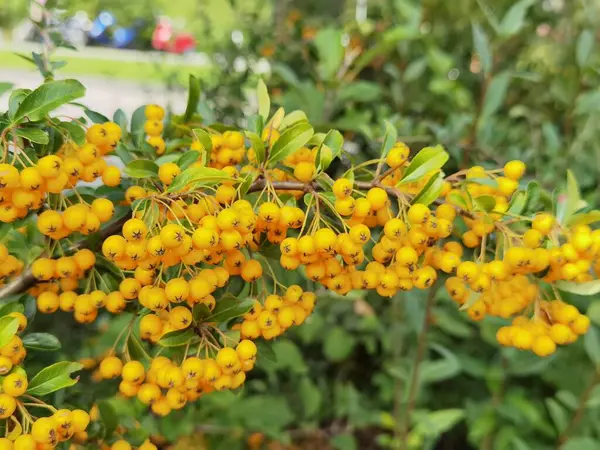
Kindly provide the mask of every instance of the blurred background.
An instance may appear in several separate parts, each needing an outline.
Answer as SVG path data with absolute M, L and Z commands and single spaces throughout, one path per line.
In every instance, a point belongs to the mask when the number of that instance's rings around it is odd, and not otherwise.
M 45 9 L 28 0 L 3 0 L 0 4 L 0 94 L 13 87 L 32 87 L 40 83 L 40 71 L 56 72 L 57 77 L 77 76 L 88 88 L 85 102 L 110 118 L 118 107 L 129 113 L 144 103 L 161 103 L 180 113 L 185 107 L 189 74 L 199 78 L 201 87 L 199 110 L 205 123 L 243 124 L 247 113 L 256 109 L 255 88 L 259 77 L 266 81 L 273 103 L 287 111 L 303 110 L 319 132 L 334 127 L 344 132 L 346 153 L 362 160 L 377 156 L 385 119 L 393 123 L 413 151 L 430 144 L 443 144 L 453 157 L 448 171 L 476 164 L 494 168 L 518 157 L 528 164 L 529 201 L 540 201 L 536 183 L 550 190 L 562 186 L 567 167 L 571 167 L 589 204 L 598 206 L 600 165 L 600 54 L 598 50 L 600 0 L 118 0 L 45 1 Z M 475 324 L 441 290 L 431 302 L 415 293 L 388 299 L 356 292 L 344 298 L 331 293 L 320 297 L 317 310 L 303 326 L 279 339 L 243 393 L 216 393 L 200 400 L 198 408 L 157 422 L 149 419 L 142 425 L 156 428 L 178 448 L 419 449 L 545 449 L 592 450 L 600 447 L 600 301 L 564 295 L 595 323 L 585 339 L 545 359 L 498 346 L 494 333 L 505 322 L 491 318 Z M 115 319 L 106 333 L 107 343 L 122 325 Z M 41 51 L 49 55 L 52 67 L 39 68 Z M 100 344 L 92 341 L 77 356 L 85 356 Z M 289 285 L 299 275 L 281 273 Z M 0 109 L 9 101 L 6 94 L 0 97 Z

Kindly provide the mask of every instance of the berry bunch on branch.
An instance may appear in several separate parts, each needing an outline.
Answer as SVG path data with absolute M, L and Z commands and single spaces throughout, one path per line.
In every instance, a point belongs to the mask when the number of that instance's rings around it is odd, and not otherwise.
M 339 131 L 315 132 L 303 112 L 278 110 L 271 116 L 266 89 L 259 89 L 259 114 L 249 117 L 245 131 L 220 124 L 205 125 L 191 104 L 183 115 L 167 114 L 160 105 L 147 105 L 134 112 L 130 127 L 121 111 L 111 120 L 86 109 L 87 119 L 49 115 L 59 106 L 83 95 L 84 87 L 74 80 L 50 81 L 14 102 L 1 123 L 2 162 L 0 166 L 0 251 L 1 299 L 8 305 L 0 311 L 0 356 L 4 393 L 0 395 L 0 418 L 10 418 L 5 448 L 25 448 L 24 439 L 44 449 L 70 437 L 126 450 L 132 444 L 101 427 L 86 435 L 89 416 L 82 410 L 56 410 L 33 396 L 50 393 L 33 383 L 40 377 L 62 380 L 57 389 L 76 383 L 68 374 L 83 368 L 75 363 L 44 369 L 29 383 L 20 365 L 27 345 L 17 334 L 26 326 L 25 312 L 34 304 L 40 314 L 69 313 L 78 324 L 94 324 L 101 316 L 124 315 L 128 320 L 110 349 L 84 361 L 95 380 L 118 380 L 118 393 L 127 398 L 136 398 L 159 418 L 213 391 L 234 390 L 242 386 L 270 341 L 307 320 L 325 289 L 343 296 L 354 290 L 374 290 L 381 298 L 444 284 L 449 297 L 476 322 L 493 315 L 506 321 L 497 334 L 498 343 L 546 356 L 573 342 L 591 326 L 588 318 L 561 298 L 561 290 L 589 295 L 600 292 L 600 231 L 592 228 L 600 213 L 590 210 L 580 197 L 576 182 L 569 176 L 566 191 L 551 198 L 533 181 L 524 186 L 525 164 L 511 160 L 502 167 L 475 166 L 448 175 L 442 170 L 450 157 L 441 145 L 415 150 L 398 140 L 394 127 L 388 124 L 376 159 L 355 162 L 346 170 L 337 169 L 348 157 Z M 157 447 L 149 435 L 135 444 L 146 450 Z M 26 407 L 45 408 L 48 414 L 35 419 Z M 99 418 L 91 404 L 85 406 L 95 422 Z M 53 343 L 53 336 L 42 334 L 36 338 Z

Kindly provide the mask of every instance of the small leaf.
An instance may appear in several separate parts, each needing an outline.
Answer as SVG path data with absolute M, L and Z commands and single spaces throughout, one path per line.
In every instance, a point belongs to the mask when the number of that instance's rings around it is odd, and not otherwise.
M 278 162 L 282 160 L 306 144 L 313 135 L 314 131 L 311 125 L 304 122 L 300 122 L 283 132 L 279 138 L 274 144 L 269 155 L 269 165 L 273 166 Z
M 350 355 L 355 345 L 355 338 L 340 326 L 334 326 L 327 334 L 323 342 L 323 352 L 325 356 L 329 361 L 336 362 L 342 361 Z
M 270 104 L 270 99 L 267 88 L 262 78 L 260 78 L 257 87 L 258 111 L 259 115 L 260 115 L 266 123 L 269 115 L 271 103 Z
M 22 338 L 22 341 L 25 348 L 36 350 L 47 351 L 52 351 L 59 350 L 61 346 L 60 342 L 54 335 L 46 333 L 30 333 Z
M 429 179 L 425 186 L 421 190 L 411 201 L 412 204 L 423 204 L 427 206 L 436 200 L 442 190 L 444 183 L 444 178 L 442 173 L 438 173 Z
M 216 322 L 218 323 L 225 322 L 233 318 L 242 316 L 250 310 L 254 304 L 254 300 L 250 298 L 241 301 L 230 294 L 226 294 L 216 302 L 216 305 L 210 316 L 206 320 L 206 322 Z
M 1 96 L 12 89 L 14 86 L 14 84 L 9 82 L 0 82 L 0 96 Z
M 590 359 L 597 367 L 600 366 L 600 334 L 595 326 L 591 326 L 587 333 L 584 336 L 584 347 Z
M 355 438 L 352 434 L 348 433 L 341 433 L 334 436 L 329 440 L 333 448 L 337 450 L 358 450 L 359 446 Z
M 396 144 L 397 138 L 397 130 L 390 122 L 386 120 L 385 123 L 385 129 L 386 129 L 380 154 L 381 154 L 381 158 L 385 158 L 392 147 Z
M 568 223 L 572 216 L 581 208 L 586 206 L 586 203 L 582 200 L 578 183 L 574 175 L 571 170 L 567 170 L 567 195 L 565 207 L 563 216 L 558 218 L 561 223 Z
M 528 9 L 537 1 L 535 0 L 520 0 L 512 5 L 511 7 L 501 20 L 500 27 L 500 34 L 505 37 L 511 36 L 517 33 L 522 29 Z
M 184 123 L 188 123 L 196 112 L 198 103 L 200 96 L 200 80 L 193 75 L 191 73 L 189 76 L 189 80 L 188 97 L 186 109 L 184 113 L 183 120 Z
M 114 407 L 106 400 L 102 400 L 97 403 L 100 421 L 103 423 L 105 431 L 105 437 L 110 438 L 114 433 L 118 425 L 118 418 L 117 413 Z
M 567 410 L 554 399 L 552 398 L 547 398 L 545 401 L 548 411 L 553 422 L 559 435 L 565 430 L 568 424 L 569 420 Z
M 200 152 L 194 150 L 190 150 L 183 154 L 176 162 L 176 163 L 182 170 L 186 169 L 198 160 L 200 156 Z
M 400 185 L 417 181 L 424 177 L 425 175 L 434 170 L 441 169 L 448 160 L 449 159 L 449 155 L 441 145 L 433 147 L 425 147 L 412 159 L 402 178 L 398 184 Z
M 257 162 L 260 166 L 265 160 L 266 153 L 264 144 L 260 136 L 255 133 L 250 131 L 246 131 L 246 136 L 250 141 L 253 148 L 255 152 Z
M 488 118 L 497 112 L 504 102 L 506 97 L 511 78 L 511 74 L 507 72 L 502 72 L 493 77 L 486 92 L 482 113 L 482 118 Z M 484 123 L 486 121 L 481 119 L 480 123 Z
M 490 50 L 489 41 L 486 33 L 478 23 L 472 23 L 472 29 L 473 39 L 475 51 L 479 58 L 484 74 L 490 73 L 492 66 L 492 55 Z
M 573 227 L 577 225 L 588 225 L 600 221 L 600 210 L 594 210 L 584 213 L 578 213 L 573 215 L 565 224 L 569 227 Z
M 113 115 L 113 122 L 117 124 L 121 129 L 121 133 L 122 131 L 123 138 L 126 138 L 128 134 L 128 121 L 127 117 L 125 113 L 122 109 L 117 109 Z
M 72 140 L 78 145 L 83 145 L 86 140 L 86 132 L 81 126 L 74 122 L 61 122 L 59 126 L 68 132 Z
M 189 167 L 179 174 L 173 181 L 167 190 L 167 192 L 175 192 L 184 188 L 194 189 L 201 186 L 210 186 L 222 183 L 224 181 L 231 180 L 230 174 L 222 170 L 208 167 Z
M 149 361 L 152 360 L 144 348 L 138 337 L 134 333 L 130 333 L 128 341 L 127 346 L 128 351 L 131 358 L 138 361 Z
M 19 323 L 17 319 L 13 317 L 5 316 L 0 318 L 0 347 L 3 347 L 8 344 L 15 335 L 17 331 Z
M 73 373 L 80 370 L 84 367 L 80 364 L 75 362 L 62 361 L 49 366 L 40 371 L 29 383 L 27 393 L 36 396 L 42 396 L 73 385 L 77 383 L 78 379 L 74 379 L 69 376 Z
M 284 130 L 289 127 L 299 122 L 307 122 L 308 118 L 304 112 L 299 110 L 295 110 L 285 116 L 280 125 L 279 130 Z
M 161 337 L 158 343 L 160 346 L 167 347 L 175 347 L 185 345 L 189 343 L 194 343 L 199 342 L 200 338 L 198 336 L 193 330 L 188 328 L 188 329 L 170 332 Z
M 98 124 L 102 124 L 109 121 L 108 117 L 96 111 L 91 110 L 86 108 L 85 110 L 84 108 L 84 113 L 89 117 L 91 121 Z
M 319 31 L 315 37 L 314 42 L 318 55 L 318 70 L 322 79 L 327 80 L 333 79 L 336 75 L 344 57 L 344 48 L 342 44 L 342 30 L 334 28 L 324 28 Z
M 159 166 L 154 162 L 149 160 L 134 160 L 127 165 L 124 170 L 125 174 L 133 178 L 156 178 L 158 175 Z
M 317 171 L 323 171 L 327 169 L 333 160 L 341 154 L 344 140 L 342 134 L 337 130 L 333 129 L 328 132 L 320 146 L 318 147 L 316 155 L 317 167 Z
M 494 197 L 489 195 L 484 195 L 473 198 L 473 202 L 477 209 L 484 212 L 489 213 L 494 209 L 496 205 L 496 201 Z
M 282 122 L 285 116 L 285 111 L 283 107 L 280 107 L 273 115 L 269 121 L 268 121 L 264 127 L 266 129 L 272 129 L 279 130 Z
M 51 81 L 43 84 L 28 95 L 19 106 L 13 119 L 13 123 L 19 123 L 26 117 L 31 121 L 37 121 L 42 119 L 50 112 L 62 105 L 85 95 L 85 88 L 79 81 L 71 79 L 66 80 Z
M 587 282 L 580 283 L 564 281 L 565 280 L 560 280 L 555 282 L 557 288 L 563 291 L 568 292 L 579 295 L 586 296 L 596 295 L 596 294 L 600 293 L 600 280 L 596 280 Z
M 581 68 L 585 67 L 592 52 L 594 44 L 594 33 L 590 30 L 585 29 L 581 32 L 577 40 L 576 53 L 576 58 L 578 66 Z
M 508 209 L 507 213 L 514 215 L 520 215 L 525 207 L 527 199 L 526 193 L 522 191 L 517 191 L 512 197 Z
M 49 144 L 49 138 L 48 134 L 44 131 L 38 128 L 16 128 L 11 131 L 16 135 L 26 139 L 32 142 L 40 144 Z
M 451 429 L 458 423 L 464 419 L 466 413 L 461 409 L 447 409 L 443 410 L 439 410 L 425 413 L 425 415 L 417 418 L 417 423 L 415 429 L 427 436 L 438 436 Z

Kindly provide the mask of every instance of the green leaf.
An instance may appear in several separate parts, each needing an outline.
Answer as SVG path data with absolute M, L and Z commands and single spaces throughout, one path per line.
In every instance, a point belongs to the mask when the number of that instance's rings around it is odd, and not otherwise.
M 222 183 L 224 181 L 232 180 L 231 178 L 225 171 L 218 169 L 207 167 L 189 167 L 180 173 L 173 181 L 167 190 L 167 192 L 175 192 L 188 186 L 191 190 L 203 186 L 210 186 Z
M 49 144 L 49 138 L 48 134 L 44 131 L 38 128 L 15 128 L 11 131 L 16 135 L 23 138 L 35 143 L 42 144 Z
M 493 77 L 486 92 L 485 98 L 482 111 L 482 119 L 479 123 L 484 123 L 486 119 L 496 113 L 502 105 L 505 100 L 511 78 L 511 74 L 508 72 L 501 72 Z
M 514 215 L 520 215 L 525 207 L 527 199 L 526 193 L 522 191 L 519 191 L 514 194 L 510 201 L 507 213 Z
M 342 433 L 334 436 L 329 440 L 333 448 L 337 450 L 358 450 L 359 448 L 358 444 L 355 437 L 349 433 Z
M 567 221 L 566 225 L 569 227 L 573 227 L 577 225 L 588 225 L 600 221 L 600 210 L 594 210 L 584 213 L 579 213 L 572 215 L 570 219 Z
M 62 361 L 49 366 L 39 371 L 30 382 L 27 391 L 28 394 L 36 396 L 42 396 L 73 385 L 77 383 L 78 378 L 74 379 L 69 376 L 73 373 L 80 370 L 84 367 L 77 362 Z
M 558 214 L 556 215 L 560 223 L 568 223 L 573 215 L 580 209 L 588 205 L 582 200 L 578 183 L 576 178 L 571 170 L 567 170 L 567 194 L 566 201 L 562 215 Z
M 259 173 L 254 171 L 254 172 L 247 173 L 243 178 L 238 188 L 238 190 L 240 198 L 244 198 L 248 191 L 251 186 L 257 178 L 259 174 Z
M 278 162 L 282 160 L 306 144 L 313 135 L 314 131 L 311 125 L 304 122 L 300 122 L 283 132 L 279 138 L 274 144 L 270 152 L 268 161 L 270 166 L 274 166 Z
M 382 93 L 381 87 L 377 84 L 373 82 L 363 81 L 358 81 L 347 84 L 343 84 L 337 91 L 336 102 L 341 105 L 344 105 L 348 102 L 373 102 L 377 100 L 381 97 Z
M 304 112 L 300 110 L 295 110 L 286 115 L 282 121 L 279 130 L 284 130 L 289 127 L 299 122 L 307 122 L 308 118 Z
M 118 425 L 118 418 L 117 413 L 115 409 L 108 400 L 102 400 L 97 403 L 100 421 L 103 423 L 105 431 L 105 437 L 110 438 L 114 433 Z
M 12 89 L 14 86 L 14 84 L 9 82 L 0 82 L 0 96 L 1 96 Z
M 390 150 L 395 144 L 397 140 L 397 130 L 390 122 L 386 120 L 385 123 L 385 132 L 380 154 L 381 154 L 381 158 L 385 158 Z
M 192 130 L 192 132 L 196 140 L 198 140 L 202 145 L 206 154 L 207 161 L 208 161 L 212 150 L 212 140 L 208 132 L 201 128 L 196 128 Z
M 320 391 L 316 385 L 307 377 L 302 377 L 298 387 L 300 398 L 302 399 L 304 418 L 312 418 L 319 412 L 322 402 L 322 396 Z
M 138 361 L 150 361 L 151 359 L 139 339 L 134 333 L 130 333 L 129 338 L 127 342 L 127 349 L 131 358 Z
M 483 29 L 478 23 L 474 22 L 472 25 L 472 30 L 474 46 L 475 51 L 478 56 L 484 73 L 487 74 L 491 72 L 492 66 L 492 56 L 487 35 Z
M 252 307 L 254 303 L 254 300 L 250 298 L 244 300 L 240 300 L 231 294 L 225 294 L 221 299 L 217 300 L 216 305 L 210 316 L 204 321 L 209 322 L 215 322 L 220 323 L 225 322 L 233 318 L 241 316 L 247 313 Z
M 444 177 L 442 173 L 439 173 L 432 177 L 431 177 L 425 185 L 417 195 L 412 199 L 411 204 L 421 204 L 428 205 L 435 201 L 438 197 L 443 187 L 444 181 Z
M 342 134 L 338 130 L 332 129 L 326 135 L 323 141 L 319 146 L 316 153 L 317 169 L 318 172 L 327 170 L 326 169 L 330 166 L 331 162 L 341 154 L 344 141 Z
M 144 141 L 145 134 L 144 127 L 146 121 L 145 110 L 146 106 L 144 105 L 137 108 L 133 113 L 131 117 L 130 131 L 135 145 L 138 146 Z
M 187 104 L 186 109 L 183 116 L 183 122 L 188 123 L 196 112 L 198 103 L 200 96 L 200 80 L 193 75 L 191 73 L 189 76 L 189 86 Z
M 600 333 L 596 327 L 592 325 L 588 331 L 584 336 L 584 347 L 589 358 L 596 366 L 600 366 Z
M 74 122 L 61 122 L 60 127 L 67 131 L 74 142 L 78 145 L 83 145 L 86 140 L 86 132 L 81 126 Z
M 263 118 L 264 122 L 266 122 L 268 118 L 271 104 L 270 99 L 267 88 L 264 82 L 261 77 L 258 82 L 257 88 L 258 110 L 259 115 Z
M 317 69 L 322 79 L 327 80 L 334 79 L 343 60 L 344 56 L 344 48 L 342 44 L 342 30 L 333 28 L 324 28 L 319 31 L 315 37 L 314 42 L 318 55 L 318 62 Z
M 22 338 L 22 341 L 25 348 L 36 350 L 47 351 L 52 351 L 59 350 L 61 346 L 60 342 L 54 335 L 46 333 L 30 333 Z
M 135 160 L 129 163 L 124 169 L 124 173 L 130 177 L 135 178 L 156 178 L 158 175 L 159 166 L 154 162 L 149 160 L 143 160 Z
M 501 20 L 500 27 L 500 34 L 505 37 L 511 36 L 519 32 L 523 28 L 527 12 L 530 7 L 535 4 L 536 0 L 521 0 L 511 6 L 511 7 Z
M 582 68 L 587 66 L 588 61 L 593 49 L 594 45 L 594 33 L 590 30 L 586 29 L 581 32 L 578 38 L 576 48 L 576 60 L 578 65 Z
M 121 160 L 126 165 L 135 160 L 131 149 L 129 149 L 126 145 L 121 142 L 119 142 L 115 151 L 116 154 Z
M 597 450 L 600 446 L 600 441 L 594 439 L 590 437 L 572 437 L 565 442 L 560 448 L 560 450 Z
M 335 326 L 328 332 L 323 342 L 323 351 L 326 358 L 332 362 L 340 362 L 350 355 L 355 345 L 355 338 L 343 328 L 339 326 Z
M 587 282 L 580 283 L 564 281 L 565 280 L 560 280 L 555 282 L 557 288 L 563 291 L 568 292 L 579 295 L 586 296 L 596 295 L 596 294 L 600 293 L 600 280 L 596 280 Z
M 8 344 L 15 335 L 18 329 L 19 324 L 17 319 L 13 317 L 5 316 L 0 318 L 0 347 L 3 347 Z
M 432 360 L 423 361 L 419 378 L 421 383 L 426 384 L 434 383 L 453 378 L 461 372 L 460 362 L 454 353 L 453 353 L 445 347 L 437 344 L 432 344 L 431 348 L 441 355 L 443 358 Z
M 15 115 L 12 119 L 14 123 L 19 123 L 26 117 L 30 121 L 37 121 L 42 119 L 50 112 L 62 105 L 85 95 L 85 88 L 79 81 L 71 79 L 46 82 L 29 94 L 22 102 L 18 108 Z
M 175 163 L 182 169 L 182 171 L 186 169 L 198 160 L 201 155 L 199 151 L 193 150 L 189 150 L 180 157 Z
M 473 198 L 473 202 L 476 208 L 481 211 L 488 213 L 494 209 L 496 205 L 496 201 L 494 197 L 489 195 L 484 195 Z
M 24 100 L 32 91 L 29 89 L 16 89 L 11 92 L 9 99 L 9 106 L 8 110 L 9 118 L 14 121 L 14 118 L 21 104 Z
M 260 136 L 255 133 L 250 131 L 246 131 L 245 133 L 247 137 L 250 141 L 253 148 L 255 152 L 257 161 L 260 166 L 265 160 L 266 153 L 264 144 Z
M 89 117 L 91 121 L 98 124 L 102 124 L 109 121 L 108 117 L 96 111 L 91 110 L 85 107 L 84 112 L 88 117 Z
M 398 184 L 400 185 L 417 181 L 422 178 L 430 172 L 434 170 L 441 169 L 448 160 L 449 159 L 449 155 L 441 145 L 433 147 L 425 147 L 412 159 L 402 178 Z
M 157 344 L 163 347 L 174 347 L 186 345 L 189 343 L 194 343 L 199 342 L 199 337 L 192 329 L 188 328 L 188 329 L 170 332 L 161 337 Z
M 122 134 L 123 138 L 126 138 L 128 134 L 128 121 L 127 117 L 125 113 L 122 109 L 117 109 L 113 115 L 113 122 L 117 124 L 121 129 Z
M 555 399 L 551 398 L 547 398 L 545 401 L 550 416 L 555 426 L 557 431 L 557 435 L 560 435 L 566 428 L 568 424 L 569 420 L 568 413 L 566 409 L 559 403 Z
M 426 413 L 421 416 L 417 414 L 416 421 L 416 431 L 428 436 L 438 436 L 449 430 L 464 419 L 465 413 L 463 409 L 446 409 Z

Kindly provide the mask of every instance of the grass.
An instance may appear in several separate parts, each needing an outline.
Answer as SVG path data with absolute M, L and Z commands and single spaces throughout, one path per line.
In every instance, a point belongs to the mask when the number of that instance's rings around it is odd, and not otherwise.
M 103 76 L 118 79 L 136 81 L 147 81 L 162 82 L 175 78 L 179 81 L 185 81 L 187 74 L 191 73 L 204 78 L 210 75 L 210 68 L 185 63 L 179 64 L 165 63 L 159 59 L 155 61 L 136 61 L 114 60 L 86 57 L 84 52 L 79 56 L 64 55 L 56 56 L 52 60 L 62 60 L 68 63 L 60 69 L 58 73 L 72 75 L 90 75 Z M 2 68 L 11 69 L 34 69 L 32 63 L 7 50 L 0 50 L 0 61 L 2 61 Z

